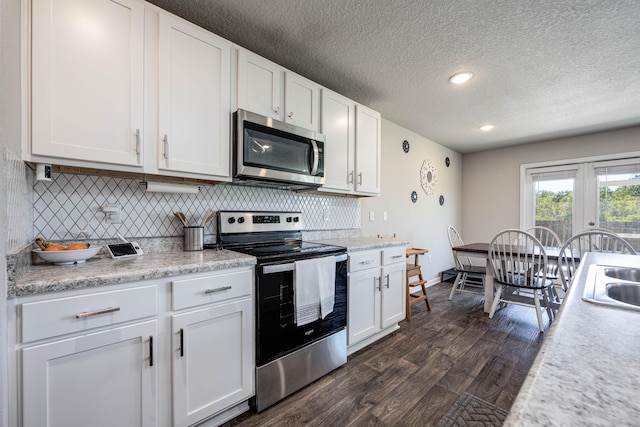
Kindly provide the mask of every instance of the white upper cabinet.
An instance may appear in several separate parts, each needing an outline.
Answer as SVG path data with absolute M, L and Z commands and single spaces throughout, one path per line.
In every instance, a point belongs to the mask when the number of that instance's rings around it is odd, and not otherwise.
M 361 194 L 380 195 L 381 135 L 381 117 L 379 113 L 361 105 L 356 105 L 356 144 L 355 167 L 355 189 L 357 193 Z
M 380 195 L 380 171 L 381 117 L 379 113 L 326 89 L 322 89 L 322 105 L 321 132 L 326 136 L 325 151 L 325 185 L 320 189 L 323 191 L 372 196 Z
M 238 52 L 238 107 L 268 117 L 281 120 L 282 116 L 281 105 L 281 81 L 282 67 L 248 51 L 241 49 Z
M 158 168 L 162 170 L 202 174 L 228 178 L 230 169 L 230 135 L 229 131 L 230 115 L 230 68 L 231 44 L 215 35 L 172 15 L 160 13 L 159 20 L 158 78 L 159 82 L 158 105 L 159 114 L 158 125 Z
M 320 87 L 315 83 L 292 72 L 285 72 L 285 116 L 284 120 L 288 123 L 311 130 L 317 131 L 319 128 Z
M 143 91 L 144 3 L 134 0 L 32 0 L 32 127 L 32 154 L 45 156 L 142 167 Z
M 321 189 L 325 190 L 329 189 L 347 192 L 354 190 L 355 134 L 355 102 L 345 97 L 327 89 L 322 89 L 322 97 L 321 132 L 326 136 L 325 149 L 325 184 Z
M 238 86 L 237 91 L 238 107 L 259 114 L 315 131 L 319 130 L 320 85 L 287 70 L 276 64 L 241 48 L 238 53 Z M 282 84 L 284 80 L 284 91 Z

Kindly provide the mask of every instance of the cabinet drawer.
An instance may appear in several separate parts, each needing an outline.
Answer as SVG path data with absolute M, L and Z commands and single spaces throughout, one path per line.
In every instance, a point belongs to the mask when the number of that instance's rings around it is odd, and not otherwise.
M 349 273 L 351 273 L 371 268 L 379 267 L 381 259 L 380 251 L 376 250 L 377 251 L 372 251 L 358 252 L 349 254 Z
M 109 325 L 157 315 L 157 289 L 155 285 L 62 298 L 22 304 L 22 343 L 66 334 L 79 332 Z
M 403 245 L 398 247 L 386 248 L 382 250 L 382 261 L 383 265 L 385 265 L 400 262 L 405 262 L 406 254 L 406 249 Z
M 172 306 L 173 310 L 177 310 L 199 305 L 212 303 L 251 294 L 253 285 L 253 272 L 249 270 L 238 272 L 219 274 L 191 279 L 172 281 Z

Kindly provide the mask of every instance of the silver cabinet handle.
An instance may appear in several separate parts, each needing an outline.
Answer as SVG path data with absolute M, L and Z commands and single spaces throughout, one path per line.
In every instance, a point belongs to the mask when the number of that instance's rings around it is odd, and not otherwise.
M 290 118 L 288 119 L 293 119 L 294 117 L 294 112 L 290 112 L 288 116 Z
M 353 170 L 349 172 L 348 183 L 351 184 L 354 182 L 354 172 Z
M 165 160 L 168 160 L 169 156 L 169 147 L 168 136 L 166 133 L 163 138 L 164 144 L 164 153 L 163 155 Z
M 397 258 L 403 258 L 406 256 L 404 255 L 395 255 L 391 257 L 394 259 Z
M 274 111 L 278 116 L 280 114 L 279 110 L 280 112 L 280 108 L 279 106 L 275 108 Z
M 364 261 L 360 261 L 359 264 L 366 265 L 372 264 L 375 261 L 371 260 L 366 260 Z
M 89 312 L 84 312 L 76 314 L 75 317 L 77 319 L 85 318 L 98 315 L 111 313 L 115 312 L 120 311 L 120 307 L 109 307 L 107 308 L 101 309 Z
M 381 282 L 381 278 L 379 277 L 374 277 L 374 286 L 377 280 L 377 286 L 376 286 L 378 291 L 381 292 L 382 290 Z
M 388 274 L 384 277 L 386 277 L 386 288 L 389 289 L 390 287 L 390 275 Z
M 141 142 L 140 129 L 136 129 L 135 133 L 136 143 L 136 155 L 140 155 L 141 151 Z
M 362 172 L 358 174 L 358 185 L 362 185 Z
M 208 289 L 204 291 L 205 294 L 209 294 L 221 292 L 228 290 L 232 288 L 231 286 L 223 286 L 223 287 L 212 289 Z

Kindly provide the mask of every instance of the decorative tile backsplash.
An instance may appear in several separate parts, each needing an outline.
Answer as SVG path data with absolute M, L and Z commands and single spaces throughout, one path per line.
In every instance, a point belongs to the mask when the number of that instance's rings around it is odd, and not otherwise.
M 127 238 L 183 236 L 182 224 L 172 214 L 177 211 L 185 212 L 189 223 L 197 224 L 208 207 L 214 210 L 239 210 L 302 211 L 304 226 L 306 231 L 360 229 L 360 204 L 357 198 L 300 193 L 283 190 L 227 185 L 200 185 L 200 192 L 196 195 L 145 192 L 138 180 L 121 178 L 67 174 L 54 174 L 53 181 L 33 181 L 33 238 L 41 236 L 49 240 L 108 239 L 115 237 L 117 232 Z M 108 204 L 119 204 L 122 210 L 122 221 L 119 225 L 105 223 L 105 214 L 100 208 Z M 210 221 L 205 230 L 209 242 L 216 233 L 216 221 Z
M 32 221 L 31 196 L 31 192 L 33 177 L 33 173 L 22 160 L 18 159 L 10 150 L 3 146 L 0 149 L 0 163 L 3 167 L 4 181 L 6 188 L 6 244 L 7 254 L 13 253 L 22 249 L 31 243 L 31 225 Z

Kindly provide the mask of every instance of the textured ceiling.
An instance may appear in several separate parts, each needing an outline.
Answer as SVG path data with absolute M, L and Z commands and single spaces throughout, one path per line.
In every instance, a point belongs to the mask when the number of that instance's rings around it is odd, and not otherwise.
M 267 0 L 150 0 L 155 4 L 337 92 L 379 111 L 387 119 L 441 144 L 463 153 L 640 124 L 640 1 L 630 0 Z M 448 83 L 448 77 L 458 71 L 472 71 L 476 76 L 465 85 L 455 86 Z M 481 132 L 478 127 L 491 122 L 497 127 L 489 133 Z

